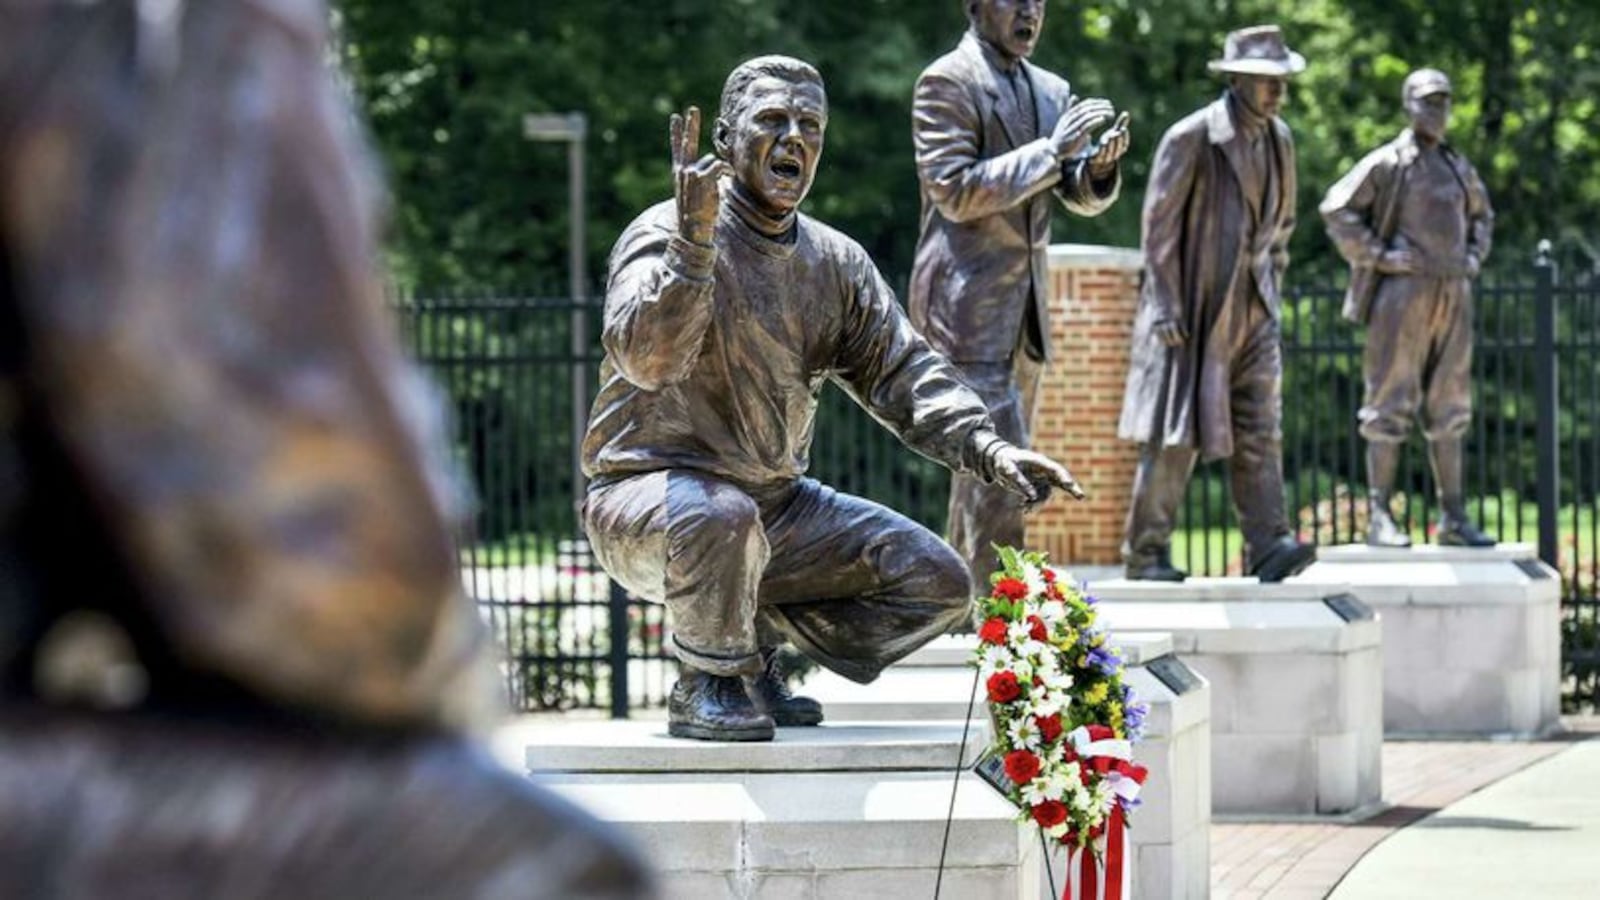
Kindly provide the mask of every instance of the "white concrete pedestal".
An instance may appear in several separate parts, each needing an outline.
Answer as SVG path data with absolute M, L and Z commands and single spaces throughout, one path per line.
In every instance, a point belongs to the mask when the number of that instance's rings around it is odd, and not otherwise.
M 1135 760 L 1151 769 L 1129 832 L 1134 855 L 1132 900 L 1166 900 L 1206 896 L 1209 883 L 1209 834 L 1211 803 L 1210 687 L 1171 654 L 1172 640 L 1163 634 L 1116 634 L 1113 639 L 1127 663 L 1126 680 L 1150 707 L 1144 740 L 1135 746 Z M 971 635 L 942 637 L 893 667 L 871 685 L 859 685 L 826 672 L 813 674 L 799 690 L 823 702 L 828 721 L 883 720 L 959 720 L 968 711 L 974 687 L 974 669 L 968 664 L 977 640 Z M 1064 883 L 1061 868 L 1063 853 L 1051 852 L 1057 894 Z M 971 707 L 975 720 L 986 720 L 987 712 L 981 693 Z
M 538 780 L 604 819 L 619 824 L 639 840 L 654 866 L 668 900 L 873 898 L 932 897 L 957 757 L 973 760 L 987 743 L 987 728 L 974 722 L 965 749 L 959 747 L 963 723 L 856 723 L 780 729 L 775 742 L 738 744 L 680 740 L 667 737 L 664 721 L 536 722 L 522 728 L 528 768 Z M 1036 829 L 1018 824 L 1013 807 L 970 772 L 959 788 L 941 886 L 942 896 L 992 900 L 1038 900 L 1040 852 Z
M 1309 585 L 1341 584 L 1381 614 L 1383 622 L 1384 729 L 1391 735 L 1427 737 L 1455 735 L 1536 737 L 1558 727 L 1560 691 L 1560 579 L 1555 571 L 1537 559 L 1531 544 L 1503 544 L 1493 548 L 1416 547 L 1407 549 L 1372 548 L 1362 545 L 1319 548 L 1319 561 L 1294 581 Z
M 1117 579 L 1090 583 L 1089 592 L 1101 600 L 1101 620 L 1116 632 L 1169 632 L 1176 654 L 1207 679 L 1211 686 L 1212 810 L 1215 814 L 1254 817 L 1359 814 L 1381 803 L 1382 676 L 1379 622 L 1342 588 L 1319 585 L 1261 584 L 1252 578 L 1193 578 L 1183 583 L 1133 582 Z

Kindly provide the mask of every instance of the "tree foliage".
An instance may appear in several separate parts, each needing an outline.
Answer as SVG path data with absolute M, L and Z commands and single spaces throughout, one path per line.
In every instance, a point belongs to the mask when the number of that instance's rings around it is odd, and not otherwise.
M 808 210 L 858 238 L 890 274 L 908 270 L 919 214 L 908 109 L 917 72 L 955 43 L 965 26 L 962 0 L 457 0 L 338 0 L 342 64 L 388 163 L 396 196 L 392 256 L 397 279 L 407 284 L 523 286 L 566 269 L 568 215 L 565 148 L 523 139 L 524 113 L 584 111 L 592 123 L 588 151 L 589 272 L 598 275 L 611 242 L 630 218 L 669 192 L 666 117 L 691 103 L 713 111 L 726 73 L 743 58 L 775 51 L 815 62 L 827 81 L 832 111 L 824 161 Z M 1454 140 L 1481 168 L 1499 210 L 1503 249 L 1525 254 L 1537 238 L 1593 239 L 1600 200 L 1600 151 L 1591 131 L 1600 114 L 1600 6 L 1586 0 L 1465 0 L 1447 5 L 1424 0 L 1093 0 L 1052 4 L 1035 61 L 1068 77 L 1080 93 L 1106 96 L 1133 113 L 1135 133 L 1123 201 L 1099 219 L 1059 218 L 1055 239 L 1132 245 L 1138 241 L 1138 207 L 1152 152 L 1162 130 L 1221 90 L 1205 69 L 1231 27 L 1277 21 L 1311 66 L 1295 83 L 1286 114 L 1300 146 L 1302 224 L 1294 245 L 1302 274 L 1331 270 L 1334 257 L 1313 215 L 1321 190 L 1362 154 L 1403 128 L 1398 86 L 1410 68 L 1428 64 L 1448 71 L 1458 88 Z

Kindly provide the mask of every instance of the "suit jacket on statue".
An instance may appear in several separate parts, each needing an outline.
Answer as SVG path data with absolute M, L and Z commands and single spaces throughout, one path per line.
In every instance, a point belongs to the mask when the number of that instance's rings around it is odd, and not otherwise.
M 1239 291 L 1251 290 L 1273 317 L 1278 316 L 1280 279 L 1288 261 L 1287 245 L 1295 224 L 1295 153 L 1289 128 L 1278 118 L 1271 122 L 1272 151 L 1268 153 L 1274 174 L 1259 214 L 1248 205 L 1241 185 L 1249 147 L 1235 126 L 1226 96 L 1172 125 L 1156 151 L 1142 215 L 1142 242 L 1146 271 L 1132 337 L 1130 367 L 1118 436 L 1140 442 L 1159 440 L 1166 446 L 1196 446 L 1207 460 L 1229 456 L 1233 451 L 1232 414 L 1229 392 L 1229 337 L 1235 305 L 1225 302 Z M 1165 318 L 1183 322 L 1190 338 L 1178 348 L 1167 348 L 1154 333 L 1154 325 Z M 1255 287 L 1238 282 L 1253 278 Z
M 1009 360 L 1023 329 L 1028 329 L 1029 349 L 1041 360 L 1049 357 L 1045 287 L 1051 192 L 1072 212 L 1092 216 L 1112 205 L 1120 189 L 1120 174 L 1099 185 L 1092 184 L 1083 162 L 1060 164 L 1047 138 L 1056 121 L 1075 101 L 1064 79 L 1021 60 L 1031 86 L 1038 128 L 1018 103 L 977 37 L 969 32 L 955 49 L 929 66 L 916 83 L 913 112 L 914 137 L 922 203 L 921 228 L 907 304 L 913 321 L 936 349 L 958 362 L 1004 362 Z

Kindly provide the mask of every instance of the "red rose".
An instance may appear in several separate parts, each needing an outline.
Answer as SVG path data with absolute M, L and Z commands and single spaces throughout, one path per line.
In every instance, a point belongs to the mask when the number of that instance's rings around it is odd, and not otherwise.
M 982 642 L 999 645 L 1006 643 L 1007 623 L 999 617 L 992 617 L 983 624 L 978 633 Z
M 1054 742 L 1061 736 L 1063 726 L 1059 713 L 1050 716 L 1036 719 L 1036 726 L 1041 736 L 1046 743 Z
M 1065 602 L 1065 597 L 1059 586 L 1055 584 L 1048 584 L 1046 590 L 1046 595 L 1047 599 L 1058 602 Z
M 989 701 L 999 703 L 1008 703 L 1020 696 L 1021 688 L 1015 674 L 1009 671 L 1001 671 L 991 675 L 987 682 L 987 689 Z
M 1046 567 L 1041 570 L 1041 574 L 1043 581 L 1047 584 L 1054 584 L 1056 580 L 1056 573 L 1051 569 Z
M 1038 756 L 1025 749 L 1018 749 L 1007 754 L 1004 758 L 1004 768 L 1009 778 L 1016 784 L 1025 784 L 1038 775 L 1041 769 L 1041 762 Z
M 1067 809 L 1062 802 L 1051 800 L 1047 800 L 1033 807 L 1032 816 L 1041 828 L 1049 828 L 1064 822 L 1067 817 Z
M 1013 578 L 1003 578 L 994 585 L 993 596 L 1013 600 L 1020 600 L 1025 598 L 1028 593 L 1027 586 L 1020 580 Z
M 1029 616 L 1027 620 L 1030 626 L 1029 631 L 1030 637 L 1034 640 L 1042 642 L 1047 640 L 1048 636 L 1047 625 L 1037 616 Z

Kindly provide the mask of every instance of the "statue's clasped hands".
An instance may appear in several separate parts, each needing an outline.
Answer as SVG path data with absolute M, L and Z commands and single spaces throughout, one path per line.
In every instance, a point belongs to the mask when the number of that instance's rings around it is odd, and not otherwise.
M 1058 158 L 1064 161 L 1087 158 L 1091 177 L 1098 178 L 1109 176 L 1129 147 L 1129 115 L 1126 111 L 1118 114 L 1110 101 L 1102 98 L 1089 98 L 1074 104 L 1057 121 L 1052 132 L 1051 141 Z M 1093 133 L 1109 122 L 1113 123 L 1096 139 Z

